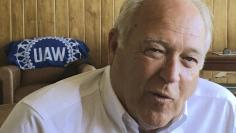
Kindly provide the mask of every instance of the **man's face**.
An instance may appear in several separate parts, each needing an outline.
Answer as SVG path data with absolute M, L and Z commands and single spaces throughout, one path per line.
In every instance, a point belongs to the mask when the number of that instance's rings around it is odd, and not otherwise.
M 159 0 L 155 1 L 151 0 L 146 0 L 136 13 L 132 23 L 132 29 L 124 43 L 125 43 L 123 48 L 114 46 L 117 39 L 112 38 L 110 42 L 113 48 L 112 52 L 111 73 L 111 83 L 122 104 L 129 113 L 139 124 L 143 129 L 154 129 L 163 127 L 181 114 L 186 100 L 190 97 L 196 88 L 199 72 L 204 59 L 205 51 L 204 25 L 198 10 L 189 2 L 178 0 L 166 0 L 164 3 Z M 159 3 L 157 8 L 156 3 Z

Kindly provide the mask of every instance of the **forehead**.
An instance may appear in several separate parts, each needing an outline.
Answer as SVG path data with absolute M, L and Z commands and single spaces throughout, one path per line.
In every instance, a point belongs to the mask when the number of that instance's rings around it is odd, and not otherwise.
M 204 29 L 204 24 L 200 14 L 197 8 L 190 2 L 190 3 L 183 0 L 165 0 L 163 4 L 163 0 L 145 0 L 142 4 L 136 12 L 135 11 L 134 19 L 132 19 L 132 29 L 136 35 L 136 37 L 140 35 L 138 38 L 142 38 L 141 36 L 154 37 L 160 37 L 158 39 L 165 39 L 169 42 L 173 44 L 177 41 L 183 41 L 177 43 L 188 43 L 189 40 L 192 43 L 199 43 L 205 39 L 204 34 L 205 30 Z M 204 41 L 200 43 L 204 45 Z
M 204 24 L 201 16 L 199 11 L 195 6 L 193 3 L 188 0 L 144 0 L 143 2 L 135 13 L 134 16 L 133 22 L 136 26 L 139 25 L 145 25 L 148 23 L 158 23 L 170 26 L 176 29 L 180 32 L 185 32 L 190 34 L 194 34 L 194 32 L 201 32 L 202 29 L 203 31 L 204 25 L 203 27 Z

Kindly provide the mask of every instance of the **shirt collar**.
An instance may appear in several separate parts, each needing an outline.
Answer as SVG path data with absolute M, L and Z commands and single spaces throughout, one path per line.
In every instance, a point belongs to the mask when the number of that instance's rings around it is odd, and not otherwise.
M 119 101 L 118 98 L 112 88 L 110 78 L 110 66 L 107 66 L 105 69 L 103 76 L 101 80 L 100 88 L 101 94 L 103 101 L 105 107 L 109 115 L 115 122 L 121 128 L 122 132 L 127 132 L 126 129 L 125 124 L 124 126 L 122 118 L 125 113 L 126 112 L 124 108 Z
M 182 125 L 186 120 L 188 115 L 188 101 L 186 101 L 184 105 L 183 112 L 179 117 L 172 121 L 173 122 L 169 125 L 171 126 L 169 126 L 165 129 L 162 130 L 168 130 L 166 131 L 170 132 Z
M 106 66 L 105 69 L 103 76 L 101 80 L 100 88 L 101 94 L 103 101 L 105 107 L 109 115 L 115 122 L 121 128 L 122 132 L 127 133 L 127 131 L 132 132 L 138 133 L 138 125 L 134 119 L 128 114 L 120 102 L 113 89 L 112 88 L 110 78 L 110 66 Z M 188 105 L 187 107 L 188 101 L 186 101 L 184 107 L 182 115 L 181 115 L 170 124 L 171 125 L 166 128 L 162 130 L 166 130 L 171 131 L 173 130 L 181 125 L 187 119 L 188 113 Z

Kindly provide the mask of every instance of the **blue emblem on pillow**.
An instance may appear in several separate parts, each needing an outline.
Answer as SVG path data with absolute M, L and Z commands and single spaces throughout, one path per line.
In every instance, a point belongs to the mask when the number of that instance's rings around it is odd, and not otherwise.
M 40 37 L 42 38 L 26 39 L 22 41 L 10 44 L 9 48 L 8 57 L 9 62 L 18 66 L 23 70 L 30 69 L 52 66 L 64 67 L 64 65 L 75 61 L 81 59 L 87 59 L 89 50 L 87 46 L 81 41 L 69 38 L 57 37 Z

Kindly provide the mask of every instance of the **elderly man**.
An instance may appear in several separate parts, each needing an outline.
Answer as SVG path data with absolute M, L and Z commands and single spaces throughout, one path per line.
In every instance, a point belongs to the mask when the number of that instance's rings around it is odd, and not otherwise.
M 115 26 L 111 31 L 109 37 L 111 66 L 105 68 L 75 76 L 44 88 L 23 99 L 16 107 L 10 115 L 2 127 L 2 133 L 115 133 L 152 133 L 160 132 L 167 133 L 171 132 L 176 133 L 210 133 L 236 133 L 236 100 L 234 96 L 224 88 L 212 82 L 199 78 L 199 72 L 203 66 L 206 53 L 209 48 L 211 41 L 211 21 L 208 10 L 200 0 L 127 0 L 124 4 Z

